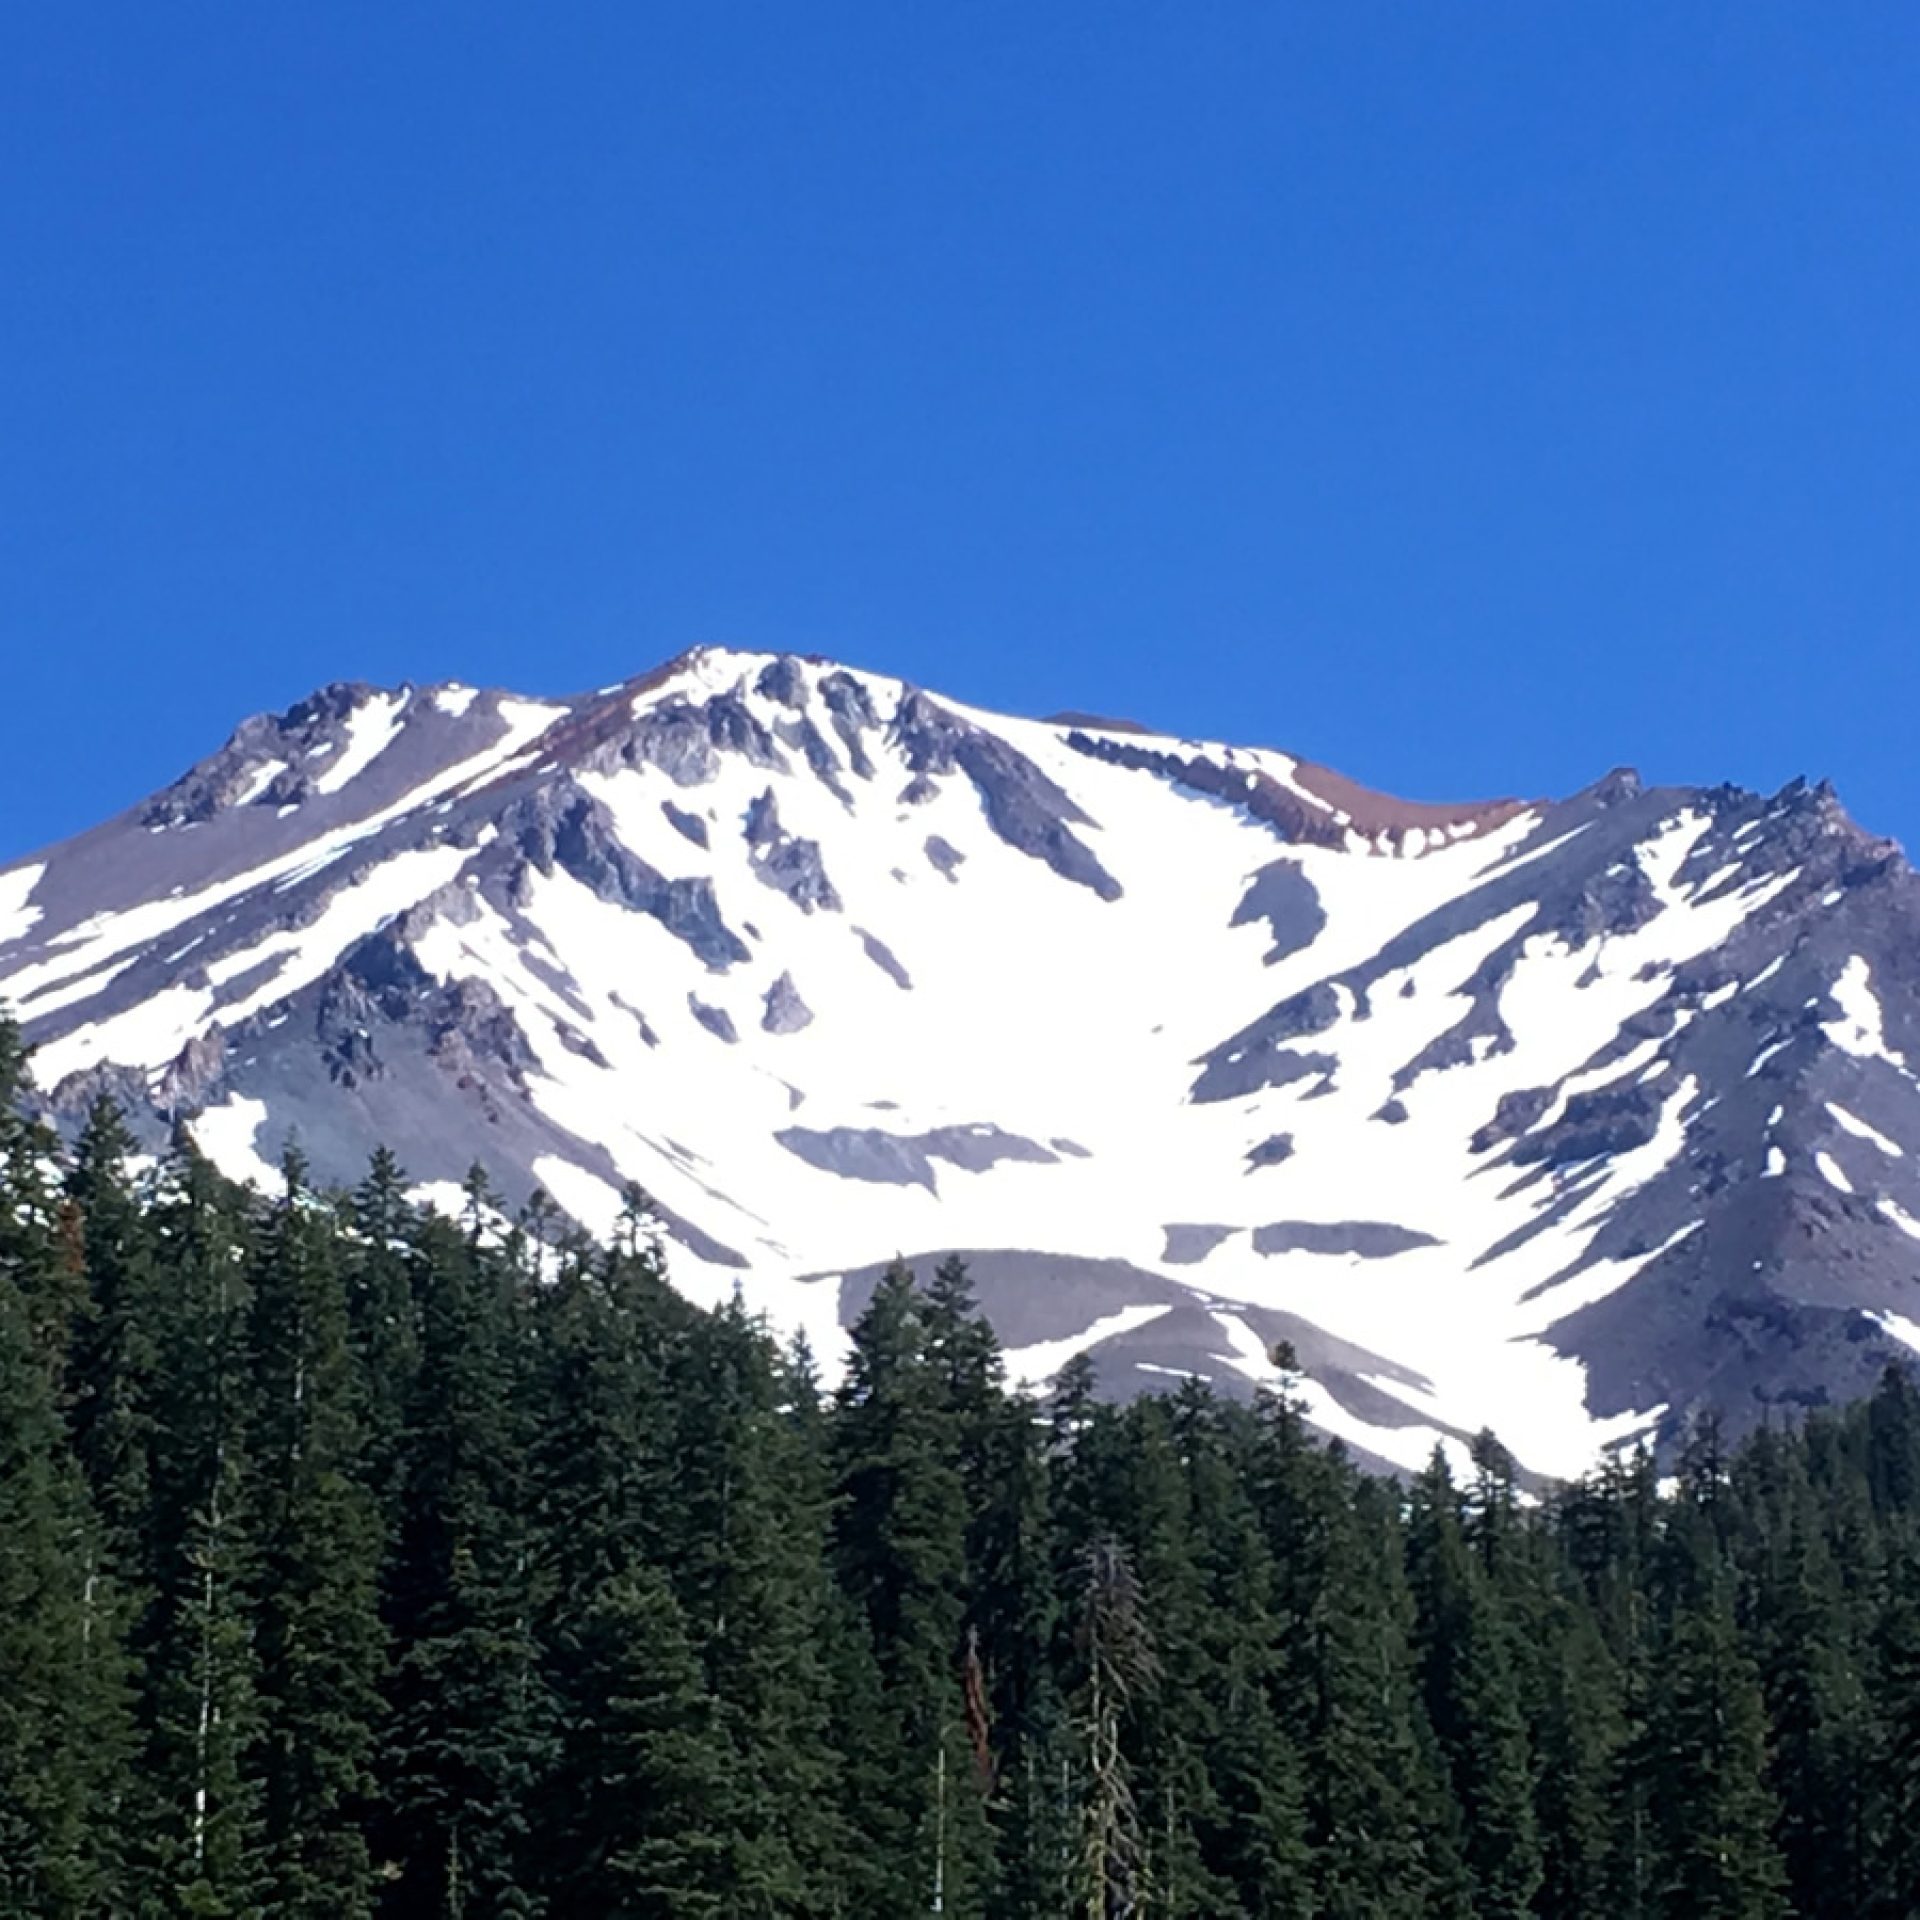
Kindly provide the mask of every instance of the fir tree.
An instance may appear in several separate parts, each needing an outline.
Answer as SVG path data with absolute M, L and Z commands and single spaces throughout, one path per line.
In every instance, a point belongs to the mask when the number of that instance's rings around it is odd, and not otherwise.
M 528 1355 L 515 1310 L 516 1272 L 508 1254 L 483 1244 L 485 1208 L 476 1197 L 465 1234 L 435 1218 L 422 1221 L 418 1248 L 420 1355 L 408 1416 L 399 1537 L 386 1569 L 384 1611 L 397 1648 L 389 1687 L 390 1709 L 381 1758 L 383 1808 L 377 1831 L 384 1880 L 383 1913 L 520 1920 L 542 1909 L 528 1853 L 529 1822 L 552 1757 L 553 1728 L 535 1631 L 537 1596 L 528 1494 L 529 1433 L 523 1384 Z
M 1766 1783 L 1766 1724 L 1758 1680 L 1718 1583 L 1704 1578 L 1680 1608 L 1658 1666 L 1645 1750 L 1652 1829 L 1654 1910 L 1668 1920 L 1776 1920 L 1787 1912 L 1782 1864 L 1772 1835 L 1778 1811 Z
M 1438 1452 L 1415 1486 L 1408 1536 L 1408 1573 L 1417 1608 L 1416 1655 L 1428 1720 L 1446 1766 L 1464 1832 L 1464 1861 L 1473 1886 L 1475 1911 L 1493 1920 L 1519 1920 L 1530 1911 L 1541 1873 L 1531 1755 L 1508 1640 L 1485 1566 L 1495 1555 L 1470 1553 L 1457 1494 L 1443 1455 Z M 1498 1539 L 1498 1510 L 1489 1510 L 1480 1529 L 1483 1542 Z
M 289 1152 L 284 1168 L 286 1191 L 260 1240 L 252 1284 L 253 1470 L 259 1598 L 257 1609 L 260 1780 L 267 1909 L 287 1916 L 362 1915 L 372 1912 L 373 1878 L 366 1833 L 385 1647 L 377 1603 L 380 1538 L 377 1503 L 361 1475 L 363 1434 L 359 1385 L 352 1363 L 337 1230 L 308 1185 L 299 1155 Z
M 12 1027 L 0 1017 L 0 1249 L 0 1913 L 80 1917 L 116 1910 L 125 1895 L 119 1812 L 128 1792 L 133 1745 L 122 1640 L 123 1613 L 102 1560 L 101 1530 L 60 1417 L 46 1308 L 58 1257 L 53 1237 L 54 1211 L 44 1172 L 53 1140 L 16 1114 L 24 1086 L 24 1057 Z
M 236 1916 L 259 1905 L 259 1791 L 249 1760 L 257 1734 L 255 1594 L 260 1576 L 250 1527 L 257 1520 L 251 1476 L 248 1253 L 237 1198 L 184 1136 L 173 1145 L 156 1205 L 156 1238 L 164 1280 L 154 1416 L 163 1442 L 156 1450 L 153 1492 L 154 1598 L 145 1662 L 147 1745 L 142 1843 L 149 1880 L 185 1913 Z

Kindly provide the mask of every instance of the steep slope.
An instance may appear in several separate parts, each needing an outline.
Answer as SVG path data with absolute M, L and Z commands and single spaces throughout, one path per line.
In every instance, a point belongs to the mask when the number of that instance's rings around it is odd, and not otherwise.
M 1315 1418 L 1375 1456 L 1404 1463 L 1489 1423 L 1538 1471 L 1575 1470 L 1599 1447 L 1719 1404 L 1733 1423 L 1857 1391 L 1920 1337 L 1920 890 L 1897 850 L 1856 830 L 1828 791 L 1646 790 L 1622 772 L 1559 804 L 1410 807 L 1281 753 L 1170 739 L 1083 716 L 1011 721 L 828 662 L 705 650 L 598 695 L 547 703 L 465 688 L 330 687 L 281 716 L 249 720 L 220 752 L 142 806 L 0 875 L 0 993 L 24 1022 L 50 1104 L 65 1117 L 108 1090 L 157 1138 L 178 1117 L 229 1172 L 263 1181 L 291 1133 L 324 1175 L 349 1181 L 382 1139 L 442 1201 L 476 1158 L 515 1203 L 536 1187 L 598 1229 L 637 1180 L 671 1221 L 680 1284 L 707 1299 L 734 1287 L 826 1351 L 886 1257 L 967 1250 L 1018 1373 L 1037 1380 L 1089 1345 L 1113 1391 L 1191 1369 L 1246 1390 L 1285 1337 L 1307 1362 Z

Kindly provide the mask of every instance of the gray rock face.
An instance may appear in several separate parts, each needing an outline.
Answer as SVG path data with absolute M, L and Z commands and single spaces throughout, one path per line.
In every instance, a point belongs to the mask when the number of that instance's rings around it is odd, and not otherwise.
M 739 1035 L 730 1014 L 724 1009 L 706 1004 L 690 993 L 688 999 L 689 1010 L 701 1025 L 729 1045 L 738 1043 Z
M 983 1173 L 1002 1161 L 1054 1164 L 1058 1156 L 1037 1143 L 990 1125 L 942 1128 L 915 1135 L 894 1135 L 874 1128 L 784 1129 L 774 1136 L 783 1147 L 811 1165 L 849 1180 L 936 1188 L 935 1159 L 968 1171 Z
M 1009 743 L 958 718 L 922 693 L 910 692 L 902 701 L 890 729 L 895 744 L 920 780 L 962 771 L 974 784 L 989 823 L 1007 844 L 1046 863 L 1063 877 L 1090 888 L 1105 900 L 1119 899 L 1121 888 L 1071 828 L 1093 824 L 1067 793 Z
M 1323 982 L 1289 998 L 1204 1057 L 1191 1097 L 1201 1103 L 1240 1098 L 1263 1088 L 1288 1085 L 1310 1072 L 1329 1070 L 1330 1056 L 1302 1053 L 1285 1043 L 1329 1030 L 1341 1016 L 1341 1001 L 1332 984 Z
M 1202 1262 L 1239 1229 L 1229 1226 L 1210 1224 L 1177 1223 L 1166 1225 L 1163 1229 L 1165 1243 L 1161 1257 L 1169 1264 L 1190 1265 Z
M 669 880 L 619 841 L 605 806 L 564 778 L 534 792 L 509 809 L 503 828 L 531 865 L 542 874 L 562 870 L 604 900 L 651 916 L 688 945 L 710 967 L 719 970 L 750 958 L 749 949 L 721 920 L 710 879 L 700 876 Z
M 913 983 L 906 970 L 883 942 L 863 928 L 855 928 L 856 933 L 868 958 L 902 990 L 911 990 Z
M 832 724 L 846 752 L 853 771 L 864 780 L 874 778 L 874 767 L 861 738 L 868 732 L 879 733 L 881 725 L 865 685 L 846 672 L 835 672 L 822 676 L 818 688 L 831 716 Z
M 1352 1255 L 1369 1259 L 1383 1259 L 1421 1247 L 1439 1244 L 1434 1236 L 1386 1222 L 1356 1221 L 1333 1223 L 1286 1221 L 1255 1228 L 1250 1240 L 1256 1254 L 1278 1255 L 1296 1251 L 1328 1255 Z
M 1278 1133 L 1262 1141 L 1249 1150 L 1245 1156 L 1249 1169 L 1278 1166 L 1292 1157 L 1295 1151 L 1293 1134 Z
M 799 1031 L 810 1025 L 814 1017 L 797 990 L 790 973 L 783 972 L 766 991 L 762 1028 L 769 1033 L 787 1034 Z
M 818 842 L 789 835 L 779 822 L 777 802 L 770 788 L 749 806 L 744 835 L 753 851 L 753 871 L 762 882 L 793 901 L 804 912 L 841 910 L 841 901 L 825 871 Z
M 938 872 L 950 880 L 956 880 L 958 869 L 964 862 L 966 856 L 954 848 L 941 835 L 928 835 L 923 847 L 928 860 Z
M 711 845 L 706 821 L 699 816 L 679 808 L 671 800 L 663 800 L 661 804 L 664 817 L 683 837 L 704 850 Z
M 323 774 L 325 756 L 338 752 L 347 738 L 346 720 L 371 690 L 362 684 L 338 683 L 320 690 L 278 716 L 256 716 L 244 722 L 221 752 L 198 766 L 148 803 L 141 813 L 142 824 L 152 827 L 204 824 L 252 792 L 252 804 L 274 807 L 298 803 L 311 791 L 305 767 L 312 764 Z M 254 777 L 278 761 L 283 769 L 263 785 Z
M 1265 960 L 1270 965 L 1310 946 L 1326 926 L 1326 916 L 1317 892 L 1296 861 L 1284 859 L 1271 862 L 1253 877 L 1230 923 L 1234 928 L 1258 920 L 1267 921 L 1274 943 Z

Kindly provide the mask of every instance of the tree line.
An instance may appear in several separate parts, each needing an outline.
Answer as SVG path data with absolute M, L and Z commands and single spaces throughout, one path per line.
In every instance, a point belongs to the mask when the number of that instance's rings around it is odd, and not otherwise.
M 1442 1458 L 1411 1482 L 1372 1476 L 1310 1432 L 1290 1391 L 1233 1403 L 1197 1384 L 1115 1406 L 1079 1361 L 1038 1402 L 1012 1393 L 960 1263 L 879 1283 L 835 1386 L 736 1304 L 707 1313 L 675 1295 L 639 1197 L 609 1244 L 589 1243 L 538 1201 L 506 1228 L 477 1174 L 462 1220 L 420 1210 L 384 1151 L 352 1193 L 318 1192 L 295 1154 L 275 1196 L 232 1187 L 184 1139 L 150 1163 L 103 1101 L 69 1150 L 29 1116 L 19 1035 L 0 1025 L 0 1915 L 594 1917 L 1194 1920 L 1763 1920 L 1920 1914 L 1920 1396 L 1896 1373 L 1870 1401 L 1724 1447 L 1705 1421 L 1666 1470 L 1639 1452 L 1569 1485 L 1529 1490 L 1491 1435 L 1457 1477 Z

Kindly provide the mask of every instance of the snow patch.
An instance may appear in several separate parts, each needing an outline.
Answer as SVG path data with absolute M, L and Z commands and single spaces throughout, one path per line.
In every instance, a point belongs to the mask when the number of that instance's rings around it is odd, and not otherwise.
M 263 1158 L 256 1145 L 259 1131 L 269 1117 L 265 1101 L 236 1095 L 219 1105 L 206 1109 L 191 1121 L 189 1129 L 197 1146 L 229 1179 L 250 1185 L 271 1196 L 285 1191 L 281 1171 Z
M 12 868 L 0 874 L 0 947 L 21 939 L 42 917 L 42 911 L 28 904 L 46 870 L 45 862 Z
M 1890 1158 L 1904 1158 L 1903 1149 L 1887 1136 L 1837 1103 L 1825 1102 L 1827 1112 L 1849 1133 L 1855 1137 L 1870 1142 Z
M 1840 1019 L 1822 1024 L 1822 1030 L 1831 1043 L 1855 1057 L 1881 1060 L 1905 1072 L 1907 1063 L 1903 1055 L 1887 1047 L 1880 1004 L 1872 989 L 1870 968 L 1864 957 L 1853 955 L 1830 990 L 1832 998 L 1842 1011 Z
M 1124 1307 L 1097 1319 L 1077 1334 L 1008 1350 L 1004 1356 L 1009 1383 L 1019 1390 L 1034 1391 L 1049 1382 L 1071 1358 L 1103 1341 L 1148 1325 L 1172 1310 L 1170 1303 L 1144 1303 Z
M 359 776 L 397 738 L 411 694 L 405 690 L 395 694 L 376 694 L 348 716 L 346 745 L 338 758 L 313 783 L 314 792 L 325 795 L 335 794 Z
M 1844 1194 L 1853 1194 L 1855 1190 L 1851 1182 L 1835 1160 L 1826 1151 L 1817 1151 L 1814 1157 L 1815 1166 L 1825 1181 L 1836 1190 Z

